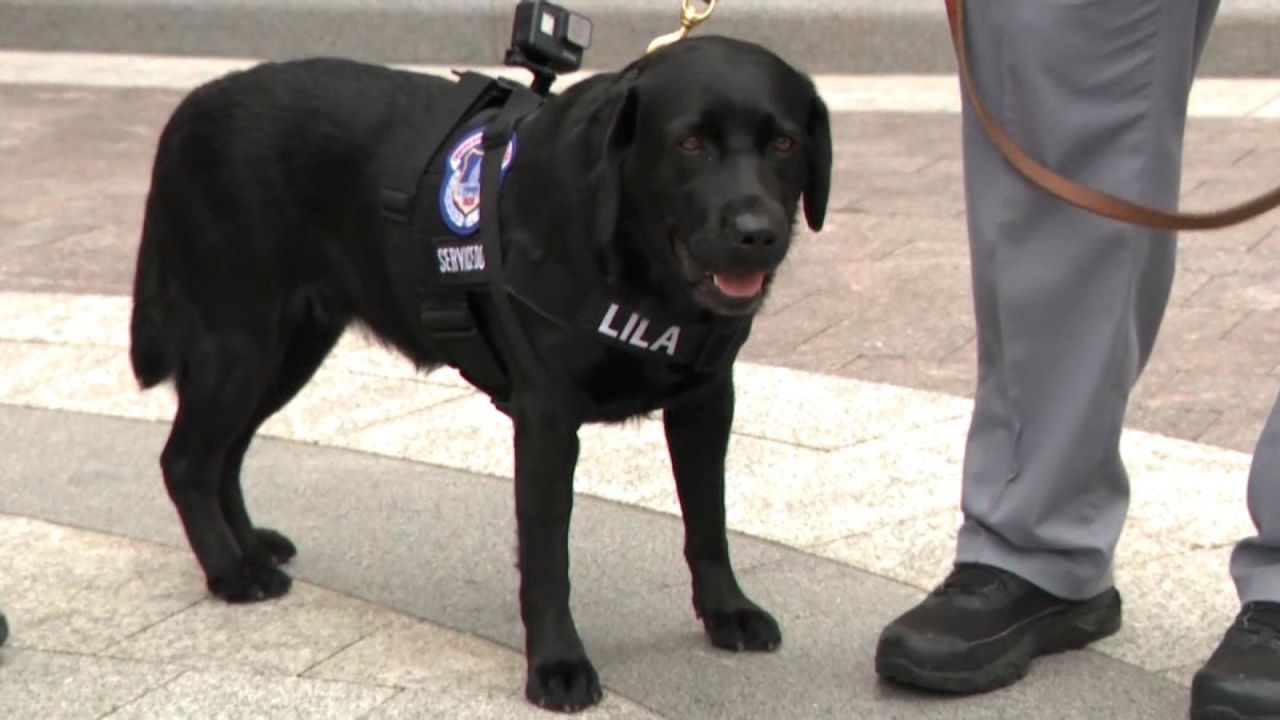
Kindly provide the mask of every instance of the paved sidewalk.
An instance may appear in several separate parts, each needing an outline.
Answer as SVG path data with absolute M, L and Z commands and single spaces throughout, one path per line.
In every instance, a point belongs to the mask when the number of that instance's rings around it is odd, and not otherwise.
M 157 0 L 0 0 L 0 48 L 284 58 L 328 53 L 375 62 L 454 62 L 472 65 L 496 62 L 510 38 L 515 0 Z M 724 0 L 704 30 L 765 43 L 785 57 L 815 72 L 866 73 L 950 73 L 955 69 L 942 0 Z M 1225 0 L 1204 62 L 1207 74 L 1237 76 L 1280 76 L 1280 0 Z M 680 0 L 562 0 L 561 4 L 594 20 L 593 40 L 587 62 L 608 68 L 625 63 L 645 48 L 653 37 L 677 29 Z
M 877 79 L 832 77 L 823 86 L 836 107 L 837 175 L 828 231 L 800 240 L 737 373 L 741 396 L 730 458 L 730 525 L 744 587 L 784 625 L 784 647 L 774 656 L 734 656 L 708 647 L 690 613 L 675 501 L 657 422 L 584 430 L 574 529 L 574 607 L 610 699 L 591 717 L 1170 718 L 1185 714 L 1187 682 L 1236 610 L 1225 561 L 1232 542 L 1250 529 L 1243 502 L 1248 450 L 1280 381 L 1280 334 L 1270 331 L 1280 307 L 1280 217 L 1217 235 L 1188 236 L 1164 337 L 1140 390 L 1123 448 L 1135 482 L 1132 511 L 1117 563 L 1127 626 L 1095 649 L 1042 660 L 1029 680 L 1005 691 L 966 700 L 914 695 L 875 682 L 870 659 L 878 629 L 945 573 L 958 503 L 958 471 L 973 365 L 955 117 L 942 87 L 868 102 Z M 161 484 L 156 460 L 173 404 L 167 390 L 138 394 L 126 368 L 127 296 L 142 198 L 158 128 L 182 92 L 172 88 L 52 84 L 59 58 L 47 58 L 43 82 L 17 81 L 0 59 L 0 362 L 0 600 L 14 631 L 0 658 L 0 717 L 135 718 L 205 717 L 545 717 L 524 706 L 512 543 L 509 424 L 449 371 L 424 376 L 359 337 L 347 337 L 305 394 L 270 424 L 247 464 L 247 492 L 256 516 L 299 542 L 295 590 L 283 601 L 236 609 L 208 599 Z M 1279 88 L 1264 81 L 1203 85 L 1189 140 L 1186 206 L 1219 204 L 1277 182 Z M 181 75 L 156 59 L 138 67 Z

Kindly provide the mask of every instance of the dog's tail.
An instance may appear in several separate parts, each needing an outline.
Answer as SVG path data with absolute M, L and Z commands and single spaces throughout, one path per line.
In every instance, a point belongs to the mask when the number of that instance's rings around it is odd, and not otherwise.
M 162 276 L 157 221 L 149 198 L 143 227 L 134 281 L 133 302 L 130 330 L 131 336 L 130 359 L 135 376 L 143 389 L 150 388 L 173 376 L 176 368 L 176 355 L 172 341 L 166 310 L 166 295 Z

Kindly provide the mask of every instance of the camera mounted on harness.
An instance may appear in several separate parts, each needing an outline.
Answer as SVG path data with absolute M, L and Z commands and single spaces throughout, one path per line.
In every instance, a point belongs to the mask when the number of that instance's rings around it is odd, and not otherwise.
M 511 46 L 506 52 L 504 59 L 505 65 L 523 67 L 534 73 L 532 89 L 540 95 L 546 96 L 557 75 L 576 71 L 581 68 L 584 52 L 590 47 L 593 28 L 592 22 L 585 16 L 542 0 L 526 0 L 517 4 L 512 31 Z

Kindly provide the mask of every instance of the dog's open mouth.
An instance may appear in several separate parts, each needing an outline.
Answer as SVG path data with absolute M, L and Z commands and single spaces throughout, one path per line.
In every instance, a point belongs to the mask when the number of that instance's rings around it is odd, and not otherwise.
M 727 297 L 736 298 L 750 298 L 754 297 L 762 292 L 766 276 L 765 272 L 757 270 L 746 270 L 744 271 L 726 271 L 711 273 L 712 282 L 719 291 Z
M 755 311 L 762 302 L 767 287 L 772 278 L 772 271 L 758 268 L 709 269 L 694 258 L 686 244 L 673 234 L 671 238 L 672 249 L 682 273 L 691 286 L 693 299 L 701 306 L 717 314 L 730 315 L 744 315 Z

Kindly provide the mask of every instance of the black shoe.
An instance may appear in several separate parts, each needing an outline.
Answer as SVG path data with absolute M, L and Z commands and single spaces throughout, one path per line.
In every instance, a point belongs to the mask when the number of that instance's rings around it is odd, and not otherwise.
M 1121 598 L 1114 588 L 1085 601 L 1069 601 L 1055 597 L 1008 571 L 980 564 L 958 564 L 946 581 L 915 607 L 887 626 L 880 636 L 876 654 L 876 673 L 889 680 L 935 690 L 965 694 L 995 690 L 1023 678 L 1035 656 L 1079 648 L 1114 633 L 1121 627 Z
M 1254 602 L 1245 605 L 1209 660 L 1196 674 L 1192 683 L 1190 717 L 1195 720 L 1274 720 L 1280 717 L 1280 603 Z
M 0 645 L 3 645 L 8 635 L 8 628 L 7 623 L 3 614 L 0 614 Z

